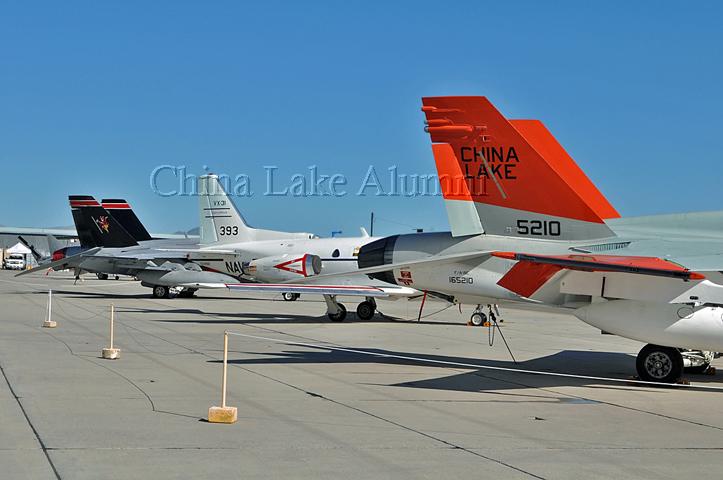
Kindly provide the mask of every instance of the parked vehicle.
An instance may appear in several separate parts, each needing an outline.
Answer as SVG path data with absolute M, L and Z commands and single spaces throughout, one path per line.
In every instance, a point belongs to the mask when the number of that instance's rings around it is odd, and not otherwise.
M 24 255 L 15 253 L 16 254 L 10 254 L 5 260 L 5 268 L 12 270 L 22 270 L 26 268 L 26 260 Z

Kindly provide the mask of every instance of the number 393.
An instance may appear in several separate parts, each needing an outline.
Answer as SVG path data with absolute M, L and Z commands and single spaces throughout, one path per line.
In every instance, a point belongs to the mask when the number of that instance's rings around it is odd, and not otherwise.
M 219 229 L 219 234 L 223 236 L 227 236 L 230 235 L 234 236 L 238 234 L 238 226 L 220 226 Z

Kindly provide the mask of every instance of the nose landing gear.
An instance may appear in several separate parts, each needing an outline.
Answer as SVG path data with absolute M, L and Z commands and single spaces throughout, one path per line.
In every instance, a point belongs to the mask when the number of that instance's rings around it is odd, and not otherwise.
M 300 296 L 300 294 L 296 293 L 286 292 L 282 294 L 282 297 L 284 301 L 296 301 Z
M 484 313 L 484 307 L 481 305 L 477 305 L 470 318 L 468 325 L 475 326 L 489 326 L 498 322 L 501 323 L 505 321 L 501 318 L 497 320 L 500 316 L 500 313 L 497 304 L 487 304 L 487 314 Z

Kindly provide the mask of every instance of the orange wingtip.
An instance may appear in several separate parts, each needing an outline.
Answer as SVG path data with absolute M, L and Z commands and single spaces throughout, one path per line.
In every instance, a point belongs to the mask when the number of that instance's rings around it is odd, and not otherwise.
M 690 272 L 689 277 L 692 280 L 702 280 L 706 279 L 706 276 L 700 273 L 694 272 Z
M 492 252 L 491 255 L 495 257 L 507 259 L 511 260 L 515 260 L 517 255 L 513 252 Z

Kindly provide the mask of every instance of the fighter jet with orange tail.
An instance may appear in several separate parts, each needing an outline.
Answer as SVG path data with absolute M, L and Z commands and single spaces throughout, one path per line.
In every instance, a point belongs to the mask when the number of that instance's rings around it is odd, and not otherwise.
M 678 382 L 685 368 L 707 369 L 714 352 L 723 351 L 723 215 L 722 211 L 623 218 L 539 120 L 511 120 L 504 117 L 486 97 L 424 97 L 423 108 L 451 231 L 388 236 L 363 246 L 359 253 L 357 274 L 443 296 L 451 301 L 478 305 L 470 320 L 478 325 L 492 312 L 483 310 L 483 305 L 511 303 L 537 308 L 565 310 L 602 331 L 647 343 L 637 356 L 637 370 L 641 379 L 663 382 Z M 318 285 L 328 279 L 322 274 L 314 279 Z

